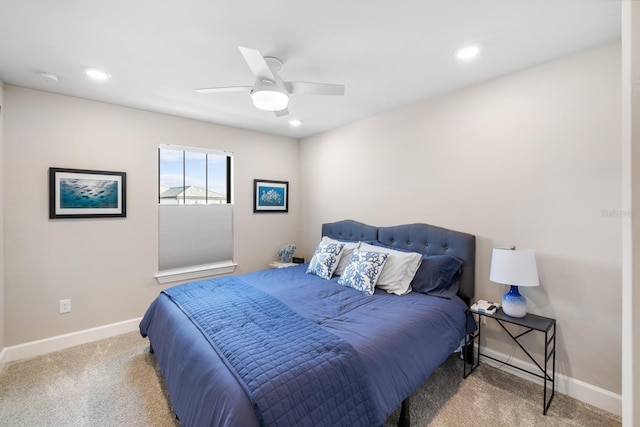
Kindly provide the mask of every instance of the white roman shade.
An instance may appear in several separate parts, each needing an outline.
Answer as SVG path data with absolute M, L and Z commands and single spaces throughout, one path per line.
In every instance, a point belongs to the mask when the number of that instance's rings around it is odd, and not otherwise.
M 156 276 L 160 282 L 173 281 L 160 279 L 169 273 L 175 274 L 197 270 L 210 270 L 219 267 L 236 267 L 233 263 L 233 204 L 194 205 L 159 205 L 159 267 L 160 273 Z M 219 274 L 215 273 L 201 274 L 201 276 Z M 179 277 L 172 280 L 180 280 L 186 277 Z M 221 271 L 225 273 L 230 271 Z

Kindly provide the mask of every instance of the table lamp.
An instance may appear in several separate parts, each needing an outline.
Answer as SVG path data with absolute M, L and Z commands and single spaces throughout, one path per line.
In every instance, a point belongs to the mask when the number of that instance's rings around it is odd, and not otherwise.
M 497 283 L 510 285 L 509 291 L 503 295 L 502 302 L 502 308 L 504 313 L 512 317 L 520 318 L 525 316 L 527 312 L 526 298 L 519 293 L 518 286 L 538 286 L 539 284 L 536 261 L 534 252 L 529 250 L 517 250 L 514 245 L 510 248 L 495 248 L 493 249 L 490 273 L 490 280 Z

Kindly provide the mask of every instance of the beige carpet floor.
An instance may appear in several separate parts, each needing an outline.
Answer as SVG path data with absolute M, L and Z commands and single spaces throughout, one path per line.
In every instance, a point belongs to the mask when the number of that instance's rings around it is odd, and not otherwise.
M 0 426 L 179 426 L 172 411 L 154 355 L 149 354 L 147 341 L 134 332 L 29 359 L 8 363 L 0 374 Z M 484 364 L 464 381 L 461 377 L 462 361 L 452 355 L 411 398 L 412 426 L 621 426 L 621 420 L 611 414 L 557 393 L 547 416 L 542 416 L 541 387 Z M 385 427 L 397 422 L 398 414 L 398 410 L 385 422 Z

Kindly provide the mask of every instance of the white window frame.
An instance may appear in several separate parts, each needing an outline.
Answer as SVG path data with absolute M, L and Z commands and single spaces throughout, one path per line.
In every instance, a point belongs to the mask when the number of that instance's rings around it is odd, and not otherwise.
M 158 196 L 158 273 L 154 276 L 160 284 L 194 279 L 216 275 L 233 273 L 237 265 L 233 260 L 233 199 L 232 194 L 230 198 L 231 203 L 219 204 L 161 204 Z M 227 188 L 230 193 L 233 188 L 233 153 L 221 151 L 167 144 L 160 144 L 158 153 L 160 157 L 160 149 L 167 149 L 180 151 L 205 153 L 226 156 L 229 160 L 229 170 L 227 176 L 228 183 Z M 195 263 L 195 265 L 182 265 L 190 259 L 197 259 L 201 261 L 206 258 L 201 255 L 205 252 L 214 254 L 212 263 Z M 158 173 L 160 182 L 160 160 L 158 156 Z M 207 211 L 213 212 L 212 221 L 205 217 L 211 215 Z M 181 233 L 171 233 L 172 229 L 179 229 Z M 223 245 L 218 248 L 219 239 L 223 240 Z M 172 268 L 161 268 L 175 264 L 179 264 Z M 212 236 L 202 239 L 203 234 Z

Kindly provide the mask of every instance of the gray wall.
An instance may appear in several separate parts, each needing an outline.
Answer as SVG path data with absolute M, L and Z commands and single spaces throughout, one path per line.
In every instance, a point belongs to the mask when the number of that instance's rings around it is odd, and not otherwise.
M 215 149 L 233 152 L 235 165 L 234 182 L 234 247 L 238 274 L 268 267 L 269 262 L 277 259 L 276 250 L 284 244 L 296 241 L 299 224 L 298 195 L 299 169 L 297 140 L 269 135 L 6 85 L 4 106 L 5 190 L 5 347 L 140 317 L 153 299 L 163 289 L 153 277 L 157 272 L 157 233 L 158 145 L 164 143 Z M 48 220 L 48 170 L 49 166 L 127 172 L 127 219 Z M 253 215 L 253 178 L 290 181 L 290 210 L 288 214 Z M 72 313 L 59 315 L 59 299 L 72 299 Z
M 308 256 L 318 242 L 321 223 L 348 218 L 379 226 L 423 221 L 477 235 L 476 298 L 499 300 L 507 288 L 488 281 L 492 248 L 512 245 L 537 251 L 541 287 L 520 289 L 529 300 L 529 311 L 558 319 L 558 372 L 620 395 L 621 389 L 621 221 L 618 215 L 621 205 L 621 86 L 620 43 L 616 43 L 534 67 L 447 95 L 383 114 L 330 132 L 301 141 L 302 191 L 301 246 Z M 509 355 L 516 350 L 495 327 L 486 335 L 486 347 Z

